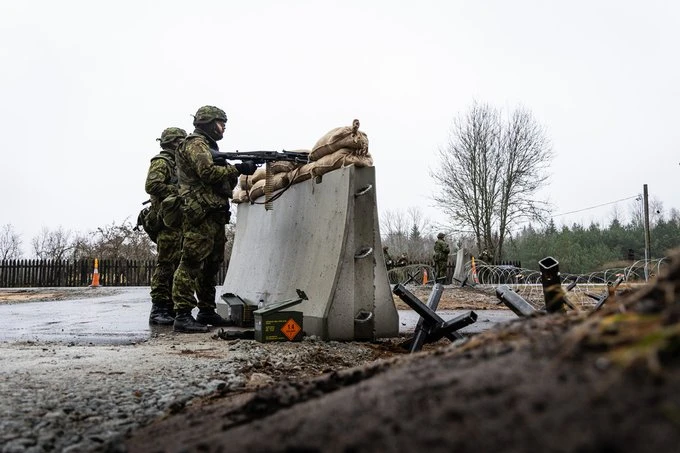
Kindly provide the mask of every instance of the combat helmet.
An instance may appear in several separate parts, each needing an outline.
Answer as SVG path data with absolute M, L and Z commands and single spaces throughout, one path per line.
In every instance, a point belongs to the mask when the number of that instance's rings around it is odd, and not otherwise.
M 171 143 L 175 140 L 179 138 L 186 138 L 187 134 L 185 130 L 177 127 L 171 127 L 164 129 L 160 137 L 156 140 L 160 142 L 161 146 L 167 145 Z
M 206 124 L 211 122 L 215 120 L 220 120 L 226 122 L 227 118 L 226 113 L 218 107 L 206 105 L 199 108 L 194 116 L 193 126 L 196 126 L 200 124 Z
M 438 239 L 444 239 L 445 235 L 444 233 L 440 232 L 437 236 Z

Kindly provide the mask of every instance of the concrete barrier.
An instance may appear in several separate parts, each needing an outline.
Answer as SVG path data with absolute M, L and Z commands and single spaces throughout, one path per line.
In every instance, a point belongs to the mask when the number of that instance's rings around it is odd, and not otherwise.
M 376 198 L 375 172 L 373 167 L 357 168 L 351 166 L 333 171 L 315 179 L 294 185 L 273 202 L 273 210 L 266 211 L 263 205 L 238 204 L 235 239 L 229 266 L 222 291 L 235 294 L 247 302 L 256 303 L 263 299 L 266 305 L 297 297 L 296 289 L 302 289 L 310 299 L 295 307 L 303 313 L 303 329 L 309 335 L 315 335 L 328 340 L 370 340 L 398 335 L 398 316 L 390 290 L 382 252 Z M 218 312 L 224 317 L 228 312 L 226 304 L 218 301 Z

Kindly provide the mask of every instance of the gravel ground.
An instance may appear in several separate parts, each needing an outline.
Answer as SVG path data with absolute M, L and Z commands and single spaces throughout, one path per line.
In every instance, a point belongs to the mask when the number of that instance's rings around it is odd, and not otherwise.
M 311 337 L 299 343 L 258 343 L 253 341 L 219 340 L 214 333 L 191 335 L 178 335 L 169 330 L 141 344 L 118 346 L 81 346 L 40 343 L 0 344 L 0 354 L 3 364 L 0 373 L 0 401 L 3 407 L 0 422 L 0 442 L 2 453 L 59 451 L 68 452 L 96 451 L 106 445 L 114 445 L 128 433 L 135 429 L 211 398 L 252 391 L 280 379 L 294 379 L 319 375 L 325 372 L 359 365 L 394 354 L 392 343 L 323 342 Z
M 398 347 L 399 338 L 371 343 L 347 342 L 323 342 L 311 336 L 298 343 L 275 343 L 265 344 L 244 340 L 227 341 L 218 338 L 215 331 L 207 334 L 188 335 L 176 334 L 169 327 L 156 330 L 149 341 L 123 345 L 81 345 L 42 342 L 0 343 L 0 399 L 2 414 L 0 418 L 0 453 L 61 451 L 68 452 L 110 451 L 137 430 L 193 409 L 197 409 L 228 396 L 250 395 L 277 383 L 302 381 L 345 369 L 361 366 L 382 359 L 403 355 L 405 351 Z M 439 309 L 501 309 L 492 294 L 467 289 L 446 288 Z M 93 297 L 90 288 L 75 290 L 0 290 L 0 304 L 5 304 Z M 431 289 L 415 288 L 415 294 L 425 301 Z M 107 295 L 117 294 L 117 289 L 106 287 Z M 394 300 L 400 309 L 408 308 L 400 300 Z M 442 344 L 425 347 L 433 351 Z M 99 287 L 97 294 L 100 298 L 103 293 Z

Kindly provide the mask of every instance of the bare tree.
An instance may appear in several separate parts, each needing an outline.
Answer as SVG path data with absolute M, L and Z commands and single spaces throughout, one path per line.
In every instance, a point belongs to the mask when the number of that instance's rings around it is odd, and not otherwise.
M 73 250 L 74 246 L 72 241 L 73 231 L 67 230 L 60 226 L 55 230 L 51 230 L 47 227 L 43 227 L 40 233 L 32 239 L 32 245 L 35 256 L 40 259 L 54 259 L 59 260 L 67 258 L 68 254 Z
M 680 212 L 679 210 L 675 208 L 671 208 L 669 212 L 669 217 L 668 221 L 671 222 L 675 223 L 676 225 L 680 225 Z
M 623 220 L 623 214 L 619 205 L 618 204 L 614 204 L 611 209 L 609 216 L 609 221 L 610 225 L 612 224 L 616 224 L 621 225 L 624 223 Z
M 21 257 L 21 247 L 22 243 L 20 235 L 15 232 L 13 226 L 9 223 L 0 227 L 0 260 L 16 259 Z
M 405 253 L 408 247 L 407 243 L 409 233 L 408 222 L 403 212 L 399 211 L 388 211 L 383 212 L 380 219 L 381 231 L 384 245 L 389 246 L 392 254 L 399 253 Z
M 496 260 L 502 257 L 504 242 L 512 227 L 524 221 L 533 220 L 543 222 L 549 212 L 547 203 L 535 199 L 535 194 L 547 181 L 547 170 L 553 155 L 543 128 L 537 124 L 530 112 L 521 108 L 514 110 L 507 119 L 503 120 L 501 112 L 485 104 L 474 103 L 470 110 L 453 123 L 448 145 L 439 152 L 440 166 L 430 173 L 440 187 L 440 191 L 434 196 L 435 203 L 448 215 L 454 228 L 463 232 L 472 231 L 478 250 L 487 249 Z
M 112 223 L 103 227 L 98 228 L 87 237 L 80 236 L 74 241 L 75 245 L 74 257 L 82 258 L 145 260 L 155 259 L 156 255 L 155 245 L 143 230 L 135 230 L 129 219 L 125 219 L 121 224 Z
M 655 227 L 665 220 L 665 213 L 664 209 L 663 202 L 656 197 L 652 197 L 649 203 L 649 209 L 650 221 L 651 227 Z
M 644 210 L 643 195 L 639 194 L 637 198 L 630 203 L 629 212 L 631 218 L 631 222 L 634 227 L 643 228 L 644 226 Z M 648 201 L 650 228 L 654 228 L 658 223 L 664 219 L 664 211 L 663 202 L 658 199 L 658 197 L 652 196 Z
M 434 238 L 432 233 L 431 224 L 428 218 L 423 215 L 422 210 L 418 207 L 409 207 L 407 210 L 407 216 L 410 227 L 409 228 L 407 247 L 408 256 L 417 260 L 430 260 L 434 244 Z
M 428 260 L 431 258 L 433 246 L 435 241 L 429 219 L 423 215 L 422 210 L 418 207 L 409 207 L 406 212 L 400 211 L 385 211 L 381 216 L 381 229 L 383 244 L 389 246 L 394 259 L 397 259 L 403 252 L 408 256 L 410 260 Z

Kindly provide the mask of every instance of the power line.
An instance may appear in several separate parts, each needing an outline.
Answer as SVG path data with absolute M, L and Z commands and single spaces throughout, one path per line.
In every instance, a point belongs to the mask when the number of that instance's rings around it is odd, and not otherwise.
M 634 196 L 633 196 L 613 201 L 590 207 L 564 213 L 554 215 L 551 217 L 557 217 L 566 215 L 585 211 L 617 203 L 619 202 L 637 198 L 640 196 L 638 195 Z

